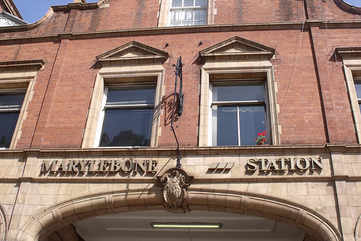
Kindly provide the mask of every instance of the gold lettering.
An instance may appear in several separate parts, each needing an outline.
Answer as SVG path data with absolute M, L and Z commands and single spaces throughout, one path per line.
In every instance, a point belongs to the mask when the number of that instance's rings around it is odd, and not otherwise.
M 128 160 L 124 161 L 122 166 L 121 168 L 123 172 L 127 175 L 129 175 L 133 169 L 134 164 L 131 160 Z
M 267 166 L 267 170 L 270 171 L 275 170 L 279 170 L 279 168 L 277 164 L 276 165 L 276 160 L 271 160 L 273 161 L 269 161 Z
M 61 173 L 62 172 L 66 172 L 67 170 L 67 166 L 69 166 L 65 163 L 64 159 L 63 161 L 61 161 L 57 167 L 57 172 Z
M 111 162 L 110 171 L 115 172 L 119 172 L 121 168 L 121 164 L 119 160 L 114 160 Z
M 310 166 L 310 165 L 309 161 L 304 158 L 299 158 L 301 159 L 297 159 L 296 164 L 296 166 L 298 169 L 303 171 L 308 169 Z
M 323 168 L 323 166 L 321 158 L 317 159 L 314 160 L 310 158 L 312 165 L 312 170 L 321 169 Z
M 291 158 L 288 158 L 286 159 L 289 164 L 289 170 L 291 171 L 295 171 L 296 169 L 295 164 L 295 160 Z
M 79 172 L 85 172 L 86 171 L 86 167 L 90 161 L 88 160 L 83 160 L 79 161 Z
M 52 161 L 43 161 L 41 165 L 41 168 L 40 175 L 45 175 L 52 171 L 54 165 L 55 166 L 57 162 L 58 161 L 54 160 Z
M 254 172 L 258 169 L 258 165 L 256 160 L 254 159 L 249 159 L 247 162 L 246 167 L 246 171 L 250 172 Z
M 67 171 L 73 173 L 77 173 L 78 171 L 77 172 L 79 161 L 75 160 L 69 160 L 68 164 L 68 168 Z
M 268 161 L 267 159 L 260 159 L 257 161 L 261 161 L 261 166 L 260 170 L 263 171 L 267 171 Z
M 286 159 L 281 158 L 278 160 L 280 164 L 279 165 L 279 170 L 285 171 L 286 169 L 286 164 L 285 163 Z

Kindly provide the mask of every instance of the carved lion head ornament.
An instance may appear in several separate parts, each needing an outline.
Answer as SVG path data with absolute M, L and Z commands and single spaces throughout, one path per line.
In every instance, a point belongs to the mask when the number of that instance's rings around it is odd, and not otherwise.
M 182 209 L 185 211 L 190 210 L 186 202 L 185 203 L 187 193 L 187 189 L 190 185 L 194 177 L 188 175 L 185 171 L 179 168 L 171 168 L 165 172 L 162 176 L 158 176 L 157 179 L 158 183 L 161 187 L 162 191 L 163 203 L 164 207 L 171 210 Z

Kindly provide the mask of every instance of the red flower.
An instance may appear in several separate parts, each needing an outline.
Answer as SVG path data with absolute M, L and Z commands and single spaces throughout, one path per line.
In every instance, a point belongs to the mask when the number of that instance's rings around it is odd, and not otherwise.
M 262 132 L 258 133 L 258 135 L 256 139 L 256 144 L 259 145 L 263 144 L 267 141 L 266 136 L 267 132 L 266 134 L 266 130 L 265 130 Z

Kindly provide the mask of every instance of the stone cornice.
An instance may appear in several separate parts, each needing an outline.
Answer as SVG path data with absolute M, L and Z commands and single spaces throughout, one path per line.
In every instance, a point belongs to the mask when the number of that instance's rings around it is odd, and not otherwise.
M 0 70 L 4 68 L 11 68 L 26 67 L 39 69 L 44 65 L 44 61 L 42 60 L 24 60 L 22 61 L 10 61 L 0 62 Z
M 54 12 L 60 11 L 67 12 L 72 9 L 87 10 L 94 9 L 98 8 L 98 4 L 96 3 L 70 3 L 66 5 L 56 6 L 51 6 Z
M 66 32 L 55 34 L 50 34 L 41 36 L 27 37 L 0 37 L 0 44 L 14 44 L 34 42 L 58 41 L 62 39 L 81 39 L 104 38 L 135 36 L 148 36 L 152 35 L 175 34 L 207 33 L 216 32 L 256 31 L 279 30 L 306 30 L 310 27 L 331 28 L 361 28 L 361 20 L 332 21 L 311 20 L 307 21 L 297 21 L 293 22 L 273 23 L 239 24 L 237 25 L 218 25 L 196 26 L 170 27 L 134 29 L 123 29 L 106 31 L 88 32 Z M 0 33 L 11 32 L 19 32 L 31 30 L 38 26 L 40 24 L 35 23 L 26 25 L 6 27 L 0 27 Z M 60 6 L 57 11 L 61 9 L 65 11 L 68 6 Z
M 335 152 L 350 153 L 361 153 L 361 145 L 334 145 L 328 144 L 326 145 L 279 145 L 275 146 L 269 145 L 258 146 L 238 147 L 184 147 L 180 149 L 183 155 L 221 155 L 225 154 L 240 155 L 268 154 L 297 153 L 303 153 L 314 154 Z M 72 154 L 83 155 L 91 155 L 104 156 L 117 154 L 118 155 L 171 155 L 176 153 L 175 148 L 171 147 L 150 148 L 136 147 L 131 148 L 96 148 L 72 149 L 70 148 L 66 149 L 62 148 L 52 149 L 33 149 L 11 150 L 8 149 L 0 150 L 0 156 L 18 155 L 31 156 L 62 155 L 68 155 Z
M 337 56 L 340 56 L 341 58 L 354 57 L 361 57 L 361 47 L 346 47 L 342 48 L 343 47 L 339 48 L 335 48 L 335 53 L 333 53 Z

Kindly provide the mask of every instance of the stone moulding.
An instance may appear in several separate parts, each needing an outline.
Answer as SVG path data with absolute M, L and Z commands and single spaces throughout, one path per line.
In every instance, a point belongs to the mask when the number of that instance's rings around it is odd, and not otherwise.
M 128 43 L 97 56 L 96 57 L 96 61 L 93 67 L 102 67 L 107 64 L 118 64 L 131 61 L 137 61 L 137 63 L 149 61 L 162 63 L 167 60 L 169 56 L 168 53 L 158 49 L 149 46 L 136 41 L 132 41 Z
M 15 237 L 11 237 L 6 241 L 36 241 L 49 235 L 53 232 L 74 222 L 91 216 L 147 209 L 159 210 L 164 208 L 160 190 L 152 188 L 151 190 L 139 190 L 110 193 L 106 193 L 74 199 L 56 205 L 45 209 L 30 217 L 23 227 L 19 230 L 11 230 Z M 328 241 L 342 241 L 341 237 L 337 229 L 325 218 L 314 211 L 295 203 L 266 196 L 256 195 L 249 193 L 244 193 L 225 191 L 212 192 L 211 190 L 195 190 L 189 189 L 187 200 L 191 210 L 207 210 L 229 212 L 250 215 L 261 216 L 293 224 L 305 230 L 307 234 L 315 237 L 315 240 Z
M 253 41 L 243 38 L 236 36 L 216 44 L 203 50 L 199 52 L 198 62 L 199 62 L 208 58 L 224 57 L 229 58 L 231 57 L 236 58 L 243 58 L 256 57 L 268 59 L 272 58 L 276 52 L 275 49 L 269 47 Z M 227 48 L 231 50 L 231 52 L 223 50 Z M 219 51 L 222 50 L 224 51 Z
M 42 60 L 24 60 L 20 61 L 10 61 L 0 62 L 0 70 L 6 68 L 17 68 L 24 67 L 29 68 L 34 67 L 32 68 L 40 69 L 44 66 L 45 62 Z
M 8 225 L 5 213 L 5 211 L 1 205 L 0 206 L 0 241 L 7 241 L 7 233 Z
M 343 10 L 354 14 L 361 14 L 361 7 L 359 7 L 353 6 L 349 4 L 342 0 L 334 0 L 334 1 L 338 7 L 339 7 Z

